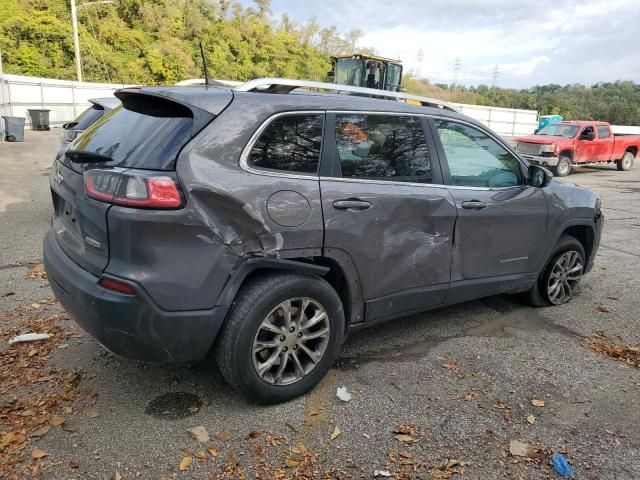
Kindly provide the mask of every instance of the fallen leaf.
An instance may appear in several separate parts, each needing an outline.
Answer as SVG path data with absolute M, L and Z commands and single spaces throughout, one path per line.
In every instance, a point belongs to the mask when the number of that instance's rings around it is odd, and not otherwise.
M 288 458 L 285 461 L 285 466 L 289 468 L 296 468 L 298 467 L 303 463 L 299 461 L 294 459 Z
M 208 447 L 207 449 L 210 455 L 214 457 L 218 457 L 220 454 L 220 449 L 215 447 Z
M 503 415 L 503 416 L 506 420 L 511 421 L 513 419 L 513 415 L 511 411 L 506 411 Z
M 33 349 L 28 352 L 28 357 L 32 357 L 38 353 L 38 350 L 37 349 Z
M 231 434 L 232 433 L 228 430 L 223 430 L 225 431 L 222 431 L 217 434 L 217 438 L 218 438 L 221 440 L 225 440 L 229 438 Z
M 248 437 L 252 439 L 254 439 L 260 436 L 261 432 L 256 430 L 252 430 L 249 434 Z
M 31 456 L 34 459 L 40 459 L 45 457 L 48 456 L 48 453 L 43 450 L 36 448 L 32 451 Z
M 78 461 L 74 460 L 70 460 L 69 463 L 69 467 L 75 469 L 81 468 L 80 467 L 80 465 Z
M 545 401 L 543 400 L 536 399 L 532 399 L 531 402 L 533 406 L 540 407 L 544 407 L 545 405 Z
M 442 365 L 443 367 L 444 368 L 452 370 L 456 370 L 459 369 L 459 366 L 457 362 L 449 362 L 451 363 L 446 363 Z
M 208 457 L 206 452 L 202 450 L 196 452 L 192 455 L 199 459 L 206 460 Z
M 509 448 L 511 455 L 516 456 L 532 458 L 536 458 L 538 456 L 538 448 L 533 445 L 523 442 L 516 440 L 511 440 Z
M 59 416 L 53 416 L 48 420 L 49 425 L 55 426 L 63 424 L 65 421 L 65 419 L 63 417 Z
M 87 416 L 91 418 L 96 418 L 100 415 L 95 411 L 89 411 L 88 413 L 87 411 Z
M 71 414 L 73 410 L 72 411 L 72 407 L 64 407 L 63 412 L 66 414 Z
M 338 436 L 340 436 L 342 432 L 338 426 L 336 425 L 331 435 L 331 440 L 335 440 Z
M 527 422 L 530 424 L 534 424 L 535 420 L 535 416 L 533 415 L 529 415 L 527 418 Z
M 364 438 L 370 439 L 371 438 L 369 434 L 368 433 L 364 433 L 362 434 Z
M 51 430 L 52 426 L 50 425 L 46 425 L 41 427 L 31 434 L 32 437 L 41 437 L 45 435 Z
M 477 397 L 477 393 L 475 392 L 469 392 L 462 398 L 466 401 L 472 401 L 476 399 Z
M 32 302 L 31 307 L 35 309 L 39 309 L 40 307 L 41 306 L 37 303 L 33 303 Z
M 413 458 L 413 456 L 410 452 L 406 451 L 400 451 L 399 454 L 401 456 L 404 458 L 409 459 Z
M 201 426 L 197 426 L 190 429 L 188 429 L 188 431 L 192 436 L 195 440 L 201 443 L 205 443 L 209 441 L 210 438 L 208 433 L 205 427 Z
M 180 471 L 186 471 L 190 465 L 192 461 L 192 456 L 190 455 L 184 456 L 179 466 Z
M 603 313 L 609 313 L 609 308 L 601 304 L 596 306 L 596 310 Z
M 408 443 L 412 443 L 416 441 L 411 435 L 405 434 L 395 434 L 393 438 L 398 441 Z
M 497 409 L 503 409 L 508 408 L 508 405 L 500 401 L 494 403 L 493 407 Z
M 116 471 L 114 475 L 113 480 L 122 480 L 122 476 L 120 475 L 118 471 Z

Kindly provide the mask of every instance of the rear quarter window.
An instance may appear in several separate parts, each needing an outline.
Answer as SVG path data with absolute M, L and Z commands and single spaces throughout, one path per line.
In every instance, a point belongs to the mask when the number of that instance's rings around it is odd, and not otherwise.
M 324 114 L 288 114 L 273 119 L 262 131 L 256 141 L 252 145 L 247 157 L 247 163 L 250 167 L 290 173 L 310 174 L 317 175 L 321 149 Z

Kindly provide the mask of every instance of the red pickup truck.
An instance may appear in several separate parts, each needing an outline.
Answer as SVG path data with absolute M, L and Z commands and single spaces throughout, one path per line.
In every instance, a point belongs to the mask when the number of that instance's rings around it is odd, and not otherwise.
M 570 174 L 573 165 L 589 163 L 606 162 L 615 162 L 619 171 L 627 171 L 631 169 L 640 147 L 640 135 L 614 135 L 610 125 L 605 122 L 581 121 L 565 121 L 546 126 L 533 135 L 515 139 L 517 150 L 531 163 L 553 168 L 555 175 L 561 177 Z

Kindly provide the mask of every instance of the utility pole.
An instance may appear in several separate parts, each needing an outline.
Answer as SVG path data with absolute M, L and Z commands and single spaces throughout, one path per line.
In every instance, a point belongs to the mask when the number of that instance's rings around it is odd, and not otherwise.
M 71 11 L 73 30 L 73 35 L 75 55 L 75 59 L 77 76 L 77 80 L 82 83 L 82 71 L 80 51 L 79 43 L 78 26 L 76 3 L 76 0 L 70 0 L 71 4 Z
M 70 0 L 73 31 L 75 58 L 77 77 L 78 82 L 82 82 L 82 68 L 79 41 L 78 27 L 77 10 L 81 8 L 96 4 L 113 4 L 115 0 L 100 0 L 84 3 L 76 7 L 76 0 Z

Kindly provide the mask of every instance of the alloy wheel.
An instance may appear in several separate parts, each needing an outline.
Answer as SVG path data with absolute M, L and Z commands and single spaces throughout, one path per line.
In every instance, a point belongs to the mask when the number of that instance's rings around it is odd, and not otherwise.
M 570 250 L 559 256 L 553 266 L 550 273 L 547 286 L 547 294 L 550 302 L 556 305 L 564 304 L 571 299 L 576 292 L 581 279 L 584 267 L 582 257 L 580 253 L 574 250 Z
M 267 315 L 259 326 L 252 345 L 252 358 L 255 371 L 262 380 L 272 385 L 288 385 L 298 382 L 311 372 L 321 360 L 328 346 L 330 335 L 330 327 L 329 318 L 325 309 L 320 303 L 310 298 L 304 297 L 288 299 L 279 304 Z
M 631 167 L 633 160 L 633 156 L 629 155 L 625 155 L 623 159 L 622 160 L 623 169 L 625 170 L 629 170 Z

